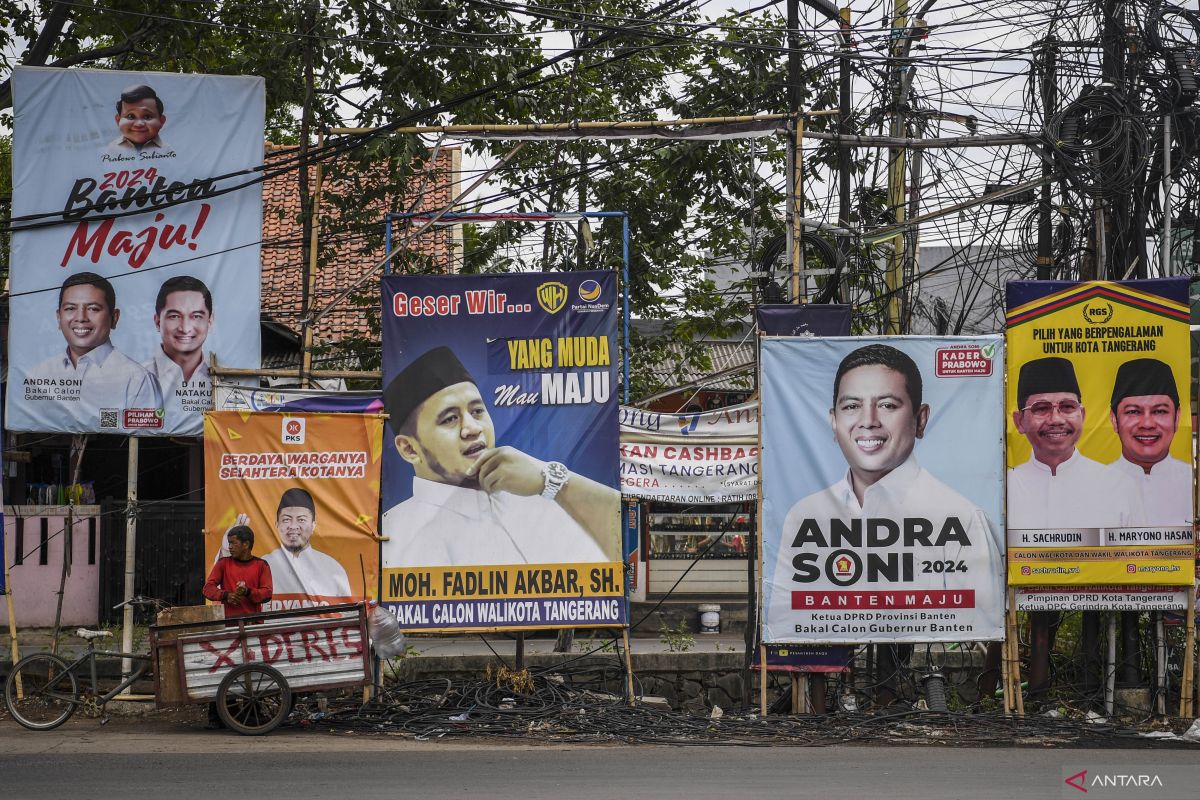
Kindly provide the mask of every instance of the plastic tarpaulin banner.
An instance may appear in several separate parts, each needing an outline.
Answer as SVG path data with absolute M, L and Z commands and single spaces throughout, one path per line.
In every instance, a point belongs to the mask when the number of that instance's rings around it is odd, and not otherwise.
M 1190 586 L 1193 579 L 1193 495 L 1188 286 L 1186 277 L 1124 282 L 1011 281 L 1007 287 L 1008 391 L 1007 395 L 1008 583 L 1021 586 Z
M 626 496 L 682 504 L 713 504 L 756 501 L 758 488 L 758 402 L 753 402 L 707 412 L 667 414 L 628 407 L 620 409 L 621 492 Z
M 367 391 L 358 392 L 292 388 L 264 388 L 246 387 L 233 384 L 213 383 L 214 410 L 273 411 L 303 411 L 323 413 L 336 412 L 374 414 L 382 412 L 382 399 L 380 393 Z
M 1004 599 L 1002 518 L 1003 498 L 1003 339 L 995 337 L 763 338 L 761 366 L 763 444 L 763 638 L 764 642 L 821 644 L 1000 640 L 1003 636 Z
M 844 304 L 760 304 L 756 309 L 756 318 L 759 330 L 765 335 L 778 336 L 849 336 L 851 332 L 851 320 L 852 306 Z
M 384 403 L 389 419 L 384 457 L 383 600 L 406 630 L 462 630 L 615 626 L 627 623 L 622 573 L 619 478 L 616 321 L 617 288 L 614 272 L 582 272 L 463 276 L 388 276 L 382 282 Z
M 271 566 L 275 595 L 264 611 L 332 604 L 376 597 L 378 582 L 378 506 L 383 420 L 378 415 L 227 412 L 210 412 L 205 415 L 205 574 L 225 548 L 224 534 L 235 524 L 248 524 L 255 533 L 254 552 Z
M 230 367 L 257 368 L 260 363 L 259 333 L 261 188 L 254 168 L 262 165 L 265 94 L 262 78 L 70 69 L 16 68 L 14 76 L 11 327 L 22 334 L 10 342 L 7 404 L 9 429 L 23 431 L 155 435 L 202 434 L 202 413 L 211 407 L 209 356 Z

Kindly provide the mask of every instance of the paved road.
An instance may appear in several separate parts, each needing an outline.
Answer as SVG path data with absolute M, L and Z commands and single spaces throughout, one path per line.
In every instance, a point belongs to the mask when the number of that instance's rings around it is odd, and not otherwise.
M 297 800 L 360 797 L 433 799 L 484 796 L 532 800 L 636 797 L 699 800 L 750 796 L 769 798 L 855 798 L 875 796 L 889 800 L 940 800 L 944 798 L 1060 798 L 1064 766 L 1184 766 L 1193 770 L 1200 785 L 1198 750 L 1151 750 L 963 749 L 911 747 L 645 747 L 421 742 L 396 737 L 335 734 L 284 729 L 261 739 L 199 730 L 199 720 L 192 716 L 117 719 L 103 728 L 94 720 L 73 720 L 60 731 L 38 734 L 22 730 L 9 720 L 0 721 L 0 796 L 18 798 L 118 798 L 133 800 L 195 800 L 229 796 Z

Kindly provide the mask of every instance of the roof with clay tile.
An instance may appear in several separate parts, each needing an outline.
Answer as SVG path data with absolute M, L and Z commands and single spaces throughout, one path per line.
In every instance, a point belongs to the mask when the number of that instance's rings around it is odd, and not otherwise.
M 385 255 L 381 240 L 386 211 L 439 211 L 453 200 L 458 178 L 460 148 L 441 148 L 402 198 L 392 198 L 374 203 L 379 213 L 366 215 L 357 228 L 338 224 L 337 211 L 328 196 L 353 191 L 351 179 L 330 181 L 328 176 L 336 170 L 327 167 L 320 213 L 324 232 L 321 238 L 322 259 L 318 268 L 313 306 L 321 310 L 373 269 Z M 302 227 L 299 218 L 299 171 L 292 169 L 263 182 L 263 241 L 261 251 L 262 273 L 262 316 L 298 333 L 302 333 L 303 271 Z M 349 337 L 370 335 L 367 311 L 344 300 L 318 321 L 314 335 L 319 343 L 337 343 Z M 439 227 L 416 238 L 409 247 L 441 264 L 449 264 L 456 245 L 457 227 Z M 296 156 L 295 146 L 278 147 L 268 144 L 267 165 Z M 378 298 L 377 279 L 367 279 L 357 294 L 365 298 Z M 310 192 L 315 185 L 315 168 L 310 166 L 308 175 Z

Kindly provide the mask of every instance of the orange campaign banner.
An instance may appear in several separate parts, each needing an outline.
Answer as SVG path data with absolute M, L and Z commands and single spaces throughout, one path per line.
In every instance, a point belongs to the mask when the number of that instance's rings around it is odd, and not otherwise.
M 205 575 L 220 556 L 227 555 L 226 531 L 238 524 L 248 525 L 254 533 L 253 553 L 271 566 L 274 593 L 264 611 L 317 606 L 377 597 L 379 574 L 379 504 L 383 419 L 379 415 L 218 411 L 204 414 L 205 480 Z

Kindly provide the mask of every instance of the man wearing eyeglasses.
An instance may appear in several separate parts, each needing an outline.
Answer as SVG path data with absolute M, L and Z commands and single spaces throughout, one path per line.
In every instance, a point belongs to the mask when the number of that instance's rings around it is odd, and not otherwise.
M 1008 527 L 1012 529 L 1049 529 L 1127 527 L 1138 525 L 1143 516 L 1140 495 L 1128 478 L 1079 453 L 1076 446 L 1083 431 L 1086 411 L 1081 402 L 1081 393 L 1072 362 L 1060 357 L 1046 357 L 1028 362 L 1021 367 L 1018 380 L 1018 408 L 1011 415 L 1016 429 L 1030 441 L 1034 457 L 1008 471 Z M 1080 544 L 1099 543 L 1080 540 Z
M 1121 458 L 1111 464 L 1109 469 L 1131 480 L 1140 490 L 1145 516 L 1139 523 L 1150 526 L 1190 526 L 1192 522 L 1192 475 L 1190 465 L 1170 455 L 1170 448 L 1178 427 L 1180 416 L 1179 398 L 1175 378 L 1169 365 L 1157 359 L 1143 358 L 1125 362 L 1119 367 L 1114 383 L 1110 409 L 1110 420 L 1122 446 Z

